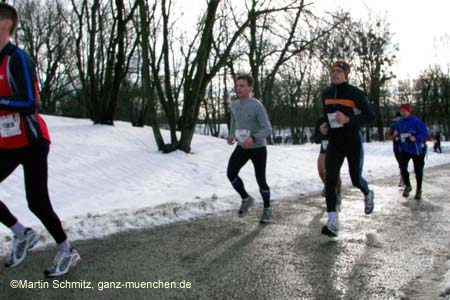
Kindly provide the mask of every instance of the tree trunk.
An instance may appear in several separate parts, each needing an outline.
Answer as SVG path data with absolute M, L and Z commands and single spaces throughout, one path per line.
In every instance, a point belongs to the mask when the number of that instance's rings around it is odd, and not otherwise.
M 182 115 L 180 124 L 181 134 L 179 149 L 185 152 L 189 153 L 191 149 L 191 144 L 199 111 L 201 100 L 205 95 L 207 85 L 211 79 L 211 77 L 206 75 L 208 61 L 213 41 L 213 29 L 216 18 L 216 13 L 220 0 L 211 0 L 208 4 L 208 9 L 204 29 L 196 58 L 195 59 L 193 67 L 195 68 L 195 76 L 191 79 L 186 78 L 184 89 L 185 100 L 183 106 Z
M 139 10 L 141 25 L 141 41 L 142 53 L 143 57 L 141 69 L 142 77 L 142 94 L 143 99 L 147 99 L 148 104 L 149 116 L 150 125 L 151 125 L 156 143 L 159 151 L 165 152 L 165 147 L 163 138 L 157 120 L 157 114 L 155 97 L 155 93 L 154 89 L 150 92 L 151 81 L 150 76 L 149 43 L 149 34 L 148 19 L 146 6 L 144 0 L 138 0 Z

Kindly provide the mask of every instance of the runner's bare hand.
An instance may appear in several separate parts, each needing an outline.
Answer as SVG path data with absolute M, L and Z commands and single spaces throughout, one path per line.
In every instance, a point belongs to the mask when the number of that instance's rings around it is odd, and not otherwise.
M 253 145 L 253 138 L 250 137 L 248 138 L 243 142 L 242 146 L 244 149 L 248 149 L 252 147 L 251 146 Z
M 328 124 L 325 122 L 321 124 L 319 129 L 320 131 L 323 135 L 327 135 L 328 133 Z
M 336 122 L 340 124 L 345 124 L 349 122 L 349 118 L 346 115 L 339 111 L 337 111 L 336 114 Z

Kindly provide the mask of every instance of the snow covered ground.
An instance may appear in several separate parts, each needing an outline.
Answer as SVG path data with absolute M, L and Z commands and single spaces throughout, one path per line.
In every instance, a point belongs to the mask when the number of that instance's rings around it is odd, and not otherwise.
M 92 125 L 92 121 L 49 116 L 44 116 L 50 131 L 52 142 L 49 158 L 49 188 L 53 206 L 62 220 L 71 240 L 95 238 L 130 229 L 150 227 L 207 214 L 238 208 L 240 201 L 226 177 L 226 166 L 234 146 L 227 145 L 225 140 L 199 135 L 194 136 L 191 155 L 180 151 L 169 154 L 159 154 L 150 128 L 134 128 L 128 123 L 116 121 L 115 126 Z M 319 191 L 323 187 L 315 168 L 320 145 L 308 144 L 299 146 L 268 146 L 267 179 L 275 201 Z M 18 169 L 0 185 L 0 197 L 24 225 L 33 227 L 43 234 L 45 244 L 53 242 L 37 219 L 29 211 L 26 204 L 22 168 Z M 393 155 L 391 142 L 365 144 L 365 155 L 364 176 L 368 181 L 398 174 L 398 167 Z M 240 174 L 251 194 L 261 201 L 251 163 L 242 169 Z M 450 141 L 443 144 L 445 154 L 436 154 L 430 150 L 426 161 L 426 167 L 450 163 Z M 2 225 L 0 231 L 0 255 L 4 255 L 9 248 L 10 231 Z M 350 185 L 347 166 L 343 164 L 342 175 L 344 185 Z M 450 279 L 448 275 L 442 289 L 450 286 Z M 163 132 L 167 142 L 169 132 Z

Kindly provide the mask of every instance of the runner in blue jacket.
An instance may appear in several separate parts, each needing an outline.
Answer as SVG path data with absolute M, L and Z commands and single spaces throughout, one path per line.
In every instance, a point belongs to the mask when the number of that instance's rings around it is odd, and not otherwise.
M 411 106 L 407 104 L 402 104 L 400 107 L 400 111 L 402 118 L 399 122 L 396 123 L 394 135 L 400 138 L 400 167 L 405 186 L 403 194 L 404 197 L 408 197 L 412 189 L 409 177 L 408 166 L 410 160 L 413 160 L 415 174 L 417 183 L 415 199 L 420 200 L 422 196 L 422 183 L 424 163 L 424 158 L 425 154 L 422 145 L 427 140 L 429 133 L 424 122 L 412 114 Z

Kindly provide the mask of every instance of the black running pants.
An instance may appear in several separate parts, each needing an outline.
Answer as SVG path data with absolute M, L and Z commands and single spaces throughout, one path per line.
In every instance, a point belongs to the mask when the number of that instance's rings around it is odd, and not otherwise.
M 352 185 L 360 189 L 365 196 L 369 193 L 369 189 L 368 184 L 362 176 L 362 172 L 364 159 L 364 154 L 362 140 L 362 136 L 357 140 L 352 140 L 352 143 L 344 143 L 337 145 L 334 143 L 329 143 L 327 149 L 325 164 L 326 170 L 326 196 L 327 212 L 336 212 L 336 187 L 342 165 L 346 157 L 347 158 L 348 166 L 351 179 Z
M 59 218 L 54 211 L 50 202 L 47 183 L 48 171 L 47 159 L 49 151 L 49 142 L 42 139 L 24 147 L 16 149 L 0 149 L 0 182 L 3 182 L 19 165 L 23 165 L 26 196 L 29 208 L 40 220 L 55 240 L 58 245 L 67 239 Z M 0 201 L 0 222 L 9 227 L 13 226 L 17 222 L 17 218 L 13 215 L 2 201 Z M 20 199 L 14 199 L 14 201 L 20 201 Z
M 414 170 L 416 178 L 417 190 L 421 190 L 422 188 L 422 184 L 424 164 L 425 153 L 422 155 L 415 155 L 405 152 L 400 152 L 400 167 L 403 179 L 406 186 L 411 186 L 410 178 L 408 170 L 408 165 L 410 160 L 412 159 L 413 160 Z
M 229 160 L 227 171 L 227 176 L 230 181 L 236 189 L 241 195 L 241 197 L 245 198 L 242 191 L 239 191 L 239 188 L 243 185 L 242 181 L 238 175 L 242 167 L 250 160 L 252 161 L 254 168 L 257 182 L 259 187 L 261 191 L 268 191 L 269 187 L 266 181 L 266 172 L 267 152 L 267 148 L 263 147 L 251 149 L 244 149 L 238 145 L 233 152 Z

